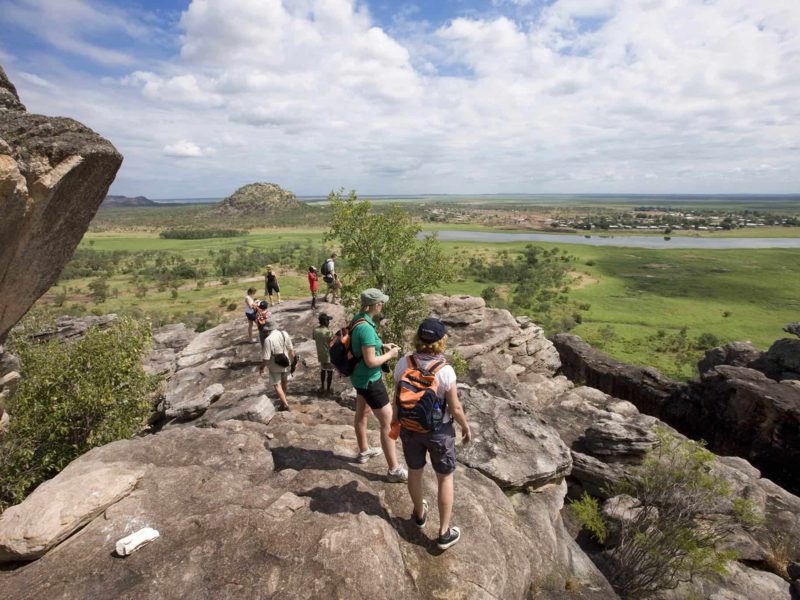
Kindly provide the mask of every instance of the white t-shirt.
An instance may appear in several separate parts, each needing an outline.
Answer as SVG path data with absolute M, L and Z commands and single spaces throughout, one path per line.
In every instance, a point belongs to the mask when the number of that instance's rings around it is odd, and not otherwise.
M 271 359 L 274 354 L 286 354 L 288 357 L 293 349 L 293 345 L 290 336 L 286 333 L 278 329 L 271 332 L 264 340 L 262 357 L 264 361 L 268 363 L 268 368 L 270 372 L 277 373 L 290 372 L 290 366 L 283 367 L 274 363 Z
M 447 364 L 436 373 L 437 389 L 437 395 L 444 400 L 447 391 L 456 385 L 456 375 L 452 366 Z M 403 373 L 408 367 L 407 356 L 403 356 L 397 363 L 394 373 L 394 381 L 398 382 Z M 440 357 L 419 353 L 413 353 L 418 364 L 424 367 L 435 359 Z
M 254 310 L 255 308 L 254 304 L 254 300 L 250 295 L 246 295 L 245 300 L 245 310 Z

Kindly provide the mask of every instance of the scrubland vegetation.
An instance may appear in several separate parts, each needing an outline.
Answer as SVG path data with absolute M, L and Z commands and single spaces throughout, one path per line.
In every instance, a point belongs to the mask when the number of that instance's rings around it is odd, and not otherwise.
M 19 502 L 40 483 L 60 472 L 67 464 L 90 449 L 115 440 L 132 436 L 145 428 L 151 409 L 151 396 L 157 382 L 143 372 L 142 358 L 149 346 L 151 335 L 149 324 L 124 317 L 105 330 L 90 329 L 82 339 L 68 344 L 51 341 L 42 343 L 32 340 L 29 335 L 49 326 L 34 315 L 26 318 L 14 331 L 8 348 L 19 356 L 23 379 L 6 409 L 13 415 L 8 431 L 0 437 L 0 509 Z
M 658 250 L 554 244 L 447 242 L 441 245 L 454 277 L 448 282 L 441 276 L 425 283 L 438 292 L 482 295 L 491 306 L 504 307 L 517 314 L 528 314 L 552 333 L 570 331 L 624 361 L 653 366 L 672 377 L 687 378 L 694 375 L 694 364 L 706 348 L 732 340 L 749 340 L 763 349 L 781 335 L 782 324 L 795 320 L 800 304 L 800 250 Z M 101 210 L 91 227 L 116 231 L 88 233 L 56 286 L 40 301 L 39 308 L 48 306 L 58 313 L 115 312 L 150 318 L 155 326 L 180 320 L 200 330 L 240 315 L 244 290 L 252 284 L 261 292 L 266 264 L 277 268 L 284 298 L 302 298 L 308 295 L 306 277 L 308 265 L 318 266 L 334 247 L 340 250 L 338 266 L 346 286 L 356 287 L 363 283 L 352 277 L 358 262 L 341 249 L 344 233 L 323 239 L 332 222 L 330 200 L 304 226 L 268 228 L 252 219 L 238 226 L 249 229 L 248 236 L 199 239 L 165 239 L 159 235 L 169 229 L 202 230 L 233 227 L 229 222 L 211 224 L 201 216 L 210 209 L 193 206 Z M 487 229 L 473 223 L 424 223 L 418 219 L 424 199 L 408 200 L 395 209 L 382 202 L 371 203 L 372 212 L 390 220 L 403 213 L 427 229 Z M 456 204 L 435 200 L 459 218 L 477 206 L 482 209 L 491 204 Z M 759 208 L 790 215 L 771 203 Z M 275 224 L 286 225 L 291 216 L 273 220 Z M 387 246 L 386 252 L 397 254 L 405 250 Z M 514 211 L 524 205 L 510 198 Z M 745 206 L 732 204 L 728 209 L 743 211 Z M 166 217 L 159 227 L 153 214 Z

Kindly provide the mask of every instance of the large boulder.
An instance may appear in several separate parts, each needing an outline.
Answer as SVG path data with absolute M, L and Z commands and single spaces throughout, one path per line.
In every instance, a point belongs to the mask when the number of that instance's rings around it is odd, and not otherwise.
M 697 366 L 700 374 L 710 371 L 714 367 L 720 365 L 740 366 L 743 367 L 749 366 L 752 362 L 760 358 L 763 353 L 750 342 L 733 341 L 720 347 L 712 348 L 706 352 L 703 358 L 699 361 Z
M 571 468 L 571 458 L 569 450 L 552 428 L 541 422 L 531 409 L 522 403 L 493 396 L 482 390 L 472 389 L 462 389 L 461 400 L 472 426 L 474 439 L 459 455 L 459 460 L 494 480 L 501 488 L 516 489 L 535 488 L 547 483 L 556 481 L 568 474 Z
M 0 310 L 0 345 L 4 341 L 10 329 L 43 293 L 52 286 L 80 240 L 103 200 L 122 162 L 122 157 L 111 143 L 81 124 L 71 119 L 30 114 L 19 101 L 16 91 L 0 67 L 0 211 L 3 215 L 0 225 Z
M 800 339 L 784 338 L 774 342 L 768 350 L 755 360 L 751 362 L 748 366 L 758 370 L 775 380 L 800 380 Z

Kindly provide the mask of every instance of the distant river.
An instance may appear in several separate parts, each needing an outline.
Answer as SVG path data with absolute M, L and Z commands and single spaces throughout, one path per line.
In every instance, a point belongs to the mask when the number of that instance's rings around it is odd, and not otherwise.
M 437 232 L 440 241 L 501 242 L 525 242 L 529 241 L 600 246 L 632 247 L 654 249 L 753 249 L 776 248 L 800 248 L 800 237 L 796 238 L 709 238 L 674 236 L 669 239 L 662 237 L 638 236 L 609 236 L 570 234 L 512 233 L 486 232 L 482 231 L 441 230 Z M 429 232 L 424 232 L 420 235 L 429 235 Z

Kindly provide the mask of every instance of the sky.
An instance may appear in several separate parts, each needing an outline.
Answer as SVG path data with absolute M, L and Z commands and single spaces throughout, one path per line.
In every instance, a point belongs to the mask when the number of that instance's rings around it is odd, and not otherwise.
M 300 195 L 318 195 L 343 187 L 363 194 L 476 193 L 800 193 L 800 0 L 325 0 L 0 0 L 0 61 L 30 112 L 73 117 L 110 139 L 125 157 L 110 193 L 161 198 L 224 197 L 248 182 L 273 182 Z

